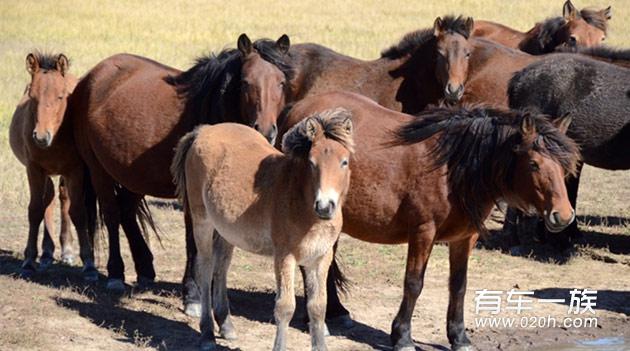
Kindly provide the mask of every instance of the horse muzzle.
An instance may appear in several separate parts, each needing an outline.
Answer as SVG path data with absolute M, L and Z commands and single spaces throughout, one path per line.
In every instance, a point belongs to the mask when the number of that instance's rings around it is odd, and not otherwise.
M 328 220 L 332 219 L 335 213 L 336 208 L 336 204 L 331 200 L 323 201 L 317 200 L 314 205 L 314 209 L 316 213 L 320 219 Z
M 458 103 L 461 99 L 463 95 L 464 91 L 464 87 L 463 85 L 459 85 L 455 88 L 452 84 L 448 83 L 445 88 L 444 93 L 445 102 L 448 104 L 453 105 Z
M 575 211 L 573 208 L 571 211 L 571 215 L 569 219 L 565 221 L 563 221 L 558 211 L 552 211 L 547 215 L 544 216 L 545 227 L 549 232 L 554 233 L 559 233 L 570 225 L 575 219 Z
M 37 131 L 33 131 L 33 135 L 32 135 L 34 142 L 38 147 L 43 148 L 49 148 L 52 143 L 52 135 L 50 131 L 46 131 L 42 138 Z

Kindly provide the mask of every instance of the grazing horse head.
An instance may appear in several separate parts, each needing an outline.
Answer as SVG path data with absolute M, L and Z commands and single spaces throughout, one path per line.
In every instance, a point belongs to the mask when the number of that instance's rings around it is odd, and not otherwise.
M 575 220 L 575 212 L 568 199 L 565 181 L 567 175 L 575 172 L 576 158 L 571 156 L 577 152 L 577 147 L 564 136 L 572 118 L 567 115 L 554 121 L 552 127 L 547 123 L 526 113 L 522 119 L 520 127 L 521 142 L 513 148 L 517 158 L 514 168 L 512 188 L 514 192 L 516 204 L 522 209 L 527 209 L 528 205 L 535 207 L 538 213 L 543 216 L 546 228 L 551 232 L 560 232 Z
M 447 103 L 455 103 L 459 101 L 463 95 L 464 91 L 464 84 L 468 75 L 468 63 L 472 49 L 472 45 L 468 42 L 474 23 L 471 17 L 465 19 L 461 16 L 455 18 L 448 16 L 443 19 L 439 17 L 434 21 L 434 36 L 436 39 L 436 51 L 437 51 L 435 72 L 438 83 L 444 88 L 444 96 Z
M 340 108 L 322 112 L 308 117 L 290 129 L 283 138 L 282 145 L 283 152 L 296 160 L 307 169 L 303 183 L 305 187 L 305 197 L 308 201 L 312 201 L 312 207 L 316 215 L 322 219 L 332 219 L 340 207 L 349 187 L 350 177 L 349 161 L 354 147 L 351 115 L 349 111 Z
M 34 111 L 35 125 L 32 136 L 36 145 L 42 148 L 46 148 L 50 146 L 63 120 L 67 104 L 67 99 L 74 88 L 74 80 L 67 77 L 67 72 L 69 68 L 69 62 L 66 56 L 62 54 L 55 55 L 51 55 L 35 52 L 27 55 L 26 60 L 26 68 L 31 76 L 31 82 L 28 88 L 28 95 L 34 105 Z
M 242 65 L 241 74 L 241 93 L 240 97 L 241 115 L 246 121 L 250 121 L 252 126 L 264 136 L 269 142 L 273 144 L 278 133 L 277 118 L 287 102 L 287 96 L 289 92 L 289 77 L 286 73 L 288 66 L 284 70 L 279 67 L 287 66 L 284 62 L 284 57 L 288 52 L 290 45 L 289 36 L 283 35 L 274 43 L 269 42 L 265 45 L 256 45 L 252 43 L 246 34 L 242 34 L 238 39 L 238 49 L 241 54 Z
M 583 47 L 590 47 L 599 45 L 606 39 L 607 31 L 607 21 L 611 19 L 611 7 L 601 10 L 596 10 L 587 8 L 579 11 L 573 5 L 570 0 L 567 0 L 563 7 L 563 18 L 565 22 L 564 26 L 556 33 L 554 41 L 560 45 L 572 48 Z

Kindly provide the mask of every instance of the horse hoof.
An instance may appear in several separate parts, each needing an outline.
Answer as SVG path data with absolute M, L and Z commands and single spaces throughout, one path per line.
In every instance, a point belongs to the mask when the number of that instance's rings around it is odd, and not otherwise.
M 351 315 L 343 315 L 328 319 L 327 318 L 326 324 L 330 325 L 332 328 L 337 329 L 337 328 L 342 329 L 349 329 L 353 327 L 354 327 L 354 322 L 350 316 Z
M 454 351 L 475 351 L 475 348 L 471 345 L 464 345 L 462 346 L 455 346 L 451 349 Z
M 222 326 L 220 329 L 220 335 L 223 339 L 228 340 L 230 341 L 235 340 L 238 338 L 237 334 L 233 326 L 229 326 L 229 327 Z
M 20 277 L 24 279 L 31 279 L 35 273 L 35 269 L 31 267 L 23 267 L 20 272 Z
M 106 290 L 113 292 L 123 292 L 125 291 L 125 287 L 124 283 L 122 279 L 108 279 L 106 286 Z
M 98 272 L 94 267 L 90 267 L 83 270 L 83 277 L 84 281 L 90 283 L 97 282 L 99 279 Z
M 66 265 L 73 265 L 74 263 L 74 256 L 71 254 L 63 254 L 61 258 L 61 262 Z
M 187 303 L 185 306 L 185 311 L 184 309 L 185 314 L 191 317 L 201 318 L 201 304 L 197 302 L 198 303 Z
M 50 267 L 52 265 L 53 261 L 52 257 L 48 256 L 42 256 L 40 259 L 39 267 L 39 271 L 42 272 L 43 272 L 47 271 Z
M 142 276 L 138 276 L 137 278 L 136 287 L 142 290 L 148 289 L 153 285 L 154 281 L 154 279 L 153 278 L 149 278 Z
M 331 335 L 328 327 L 325 322 L 324 325 L 324 330 L 323 332 L 325 337 L 327 337 Z
M 394 351 L 414 351 L 416 350 L 415 346 L 404 346 L 400 347 L 394 347 Z
M 214 341 L 202 341 L 200 344 L 200 350 L 203 351 L 214 351 L 217 349 L 216 344 Z

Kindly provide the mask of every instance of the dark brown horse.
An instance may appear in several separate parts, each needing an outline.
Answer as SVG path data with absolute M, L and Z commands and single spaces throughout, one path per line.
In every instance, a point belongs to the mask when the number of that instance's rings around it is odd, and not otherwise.
M 567 133 L 580 146 L 584 163 L 596 167 L 613 170 L 630 169 L 630 92 L 629 88 L 630 70 L 619 66 L 628 63 L 629 54 L 620 51 L 599 49 L 587 52 L 600 59 L 608 58 L 619 65 L 613 65 L 601 62 L 579 55 L 555 55 L 532 65 L 517 73 L 510 83 L 509 92 L 510 104 L 511 108 L 527 109 L 536 113 L 545 113 L 556 117 L 568 114 L 573 117 L 573 122 Z M 570 200 L 575 208 L 577 198 L 580 172 L 583 165 L 579 164 L 576 176 L 569 179 L 567 185 Z M 577 223 L 567 229 L 569 236 L 575 237 L 577 233 Z
M 225 122 L 237 122 L 254 127 L 272 142 L 277 135 L 276 118 L 285 103 L 292 72 L 284 57 L 290 46 L 288 36 L 282 36 L 278 41 L 262 40 L 252 43 L 243 33 L 238 40 L 238 49 L 225 50 L 219 54 L 200 58 L 194 67 L 184 73 L 143 57 L 125 54 L 116 55 L 103 61 L 89 71 L 79 83 L 69 103 L 69 113 L 74 123 L 74 130 L 78 148 L 89 169 L 109 234 L 108 288 L 117 290 L 124 289 L 124 267 L 119 248 L 118 228 L 121 223 L 129 241 L 140 283 L 151 281 L 155 278 L 151 253 L 143 238 L 136 214 L 143 214 L 141 203 L 144 195 L 168 198 L 175 198 L 175 189 L 168 169 L 178 140 L 197 125 Z
M 60 236 L 62 260 L 68 263 L 72 261 L 72 238 L 67 227 L 68 215 L 77 230 L 80 246 L 80 255 L 84 265 L 83 272 L 85 280 L 92 281 L 99 279 L 94 265 L 93 244 L 95 213 L 95 202 L 89 181 L 85 179 L 85 166 L 81 160 L 75 146 L 70 122 L 64 118 L 68 98 L 77 84 L 77 79 L 69 73 L 69 61 L 64 54 L 52 55 L 35 52 L 26 56 L 26 68 L 32 78 L 13 116 L 10 128 L 10 145 L 15 155 L 26 168 L 30 192 L 30 198 L 28 210 L 29 230 L 28 240 L 21 275 L 29 278 L 36 270 L 37 246 L 39 226 L 44 219 L 44 238 L 42 246 L 43 252 L 40 261 L 40 269 L 44 270 L 52 263 L 54 246 L 51 236 L 54 232 L 54 187 L 51 176 L 62 175 L 65 185 L 60 190 L 62 225 Z
M 576 145 L 563 134 L 569 122 L 566 118 L 556 121 L 561 130 L 550 123 L 546 117 L 505 110 L 477 108 L 431 108 L 416 117 L 389 110 L 360 95 L 348 93 L 330 93 L 307 98 L 294 105 L 280 127 L 281 134 L 309 115 L 340 106 L 352 112 L 356 146 L 351 162 L 351 184 L 343 210 L 344 222 L 342 231 L 361 240 L 384 244 L 409 244 L 403 300 L 392 326 L 391 338 L 396 350 L 415 350 L 411 335 L 411 317 L 422 288 L 425 268 L 434 243 L 444 241 L 449 243 L 450 257 L 450 295 L 447 319 L 447 336 L 454 350 L 469 349 L 470 343 L 465 332 L 463 313 L 468 258 L 479 233 L 484 231 L 484 222 L 495 202 L 501 199 L 518 208 L 543 214 L 548 226 L 554 230 L 565 227 L 574 220 L 574 212 L 568 200 L 564 183 L 564 175 L 574 173 L 579 156 Z
M 607 23 L 611 18 L 611 7 L 601 10 L 586 8 L 578 11 L 571 2 L 567 0 L 563 5 L 563 17 L 554 17 L 537 24 L 527 32 L 521 32 L 501 24 L 488 21 L 476 21 L 472 36 L 485 38 L 509 47 L 521 50 L 534 55 L 550 53 L 560 47 L 574 48 L 579 47 L 590 47 L 601 44 L 607 37 Z
M 384 51 L 381 58 L 371 61 L 364 61 L 343 55 L 316 44 L 296 44 L 288 51 L 297 75 L 292 81 L 293 100 L 299 100 L 307 96 L 338 90 L 348 91 L 362 94 L 391 109 L 413 113 L 420 111 L 430 104 L 437 104 L 442 101 L 457 102 L 463 92 L 463 86 L 468 73 L 468 59 L 472 50 L 468 40 L 473 24 L 472 18 L 446 16 L 435 20 L 433 28 L 424 29 L 406 35 L 399 43 Z

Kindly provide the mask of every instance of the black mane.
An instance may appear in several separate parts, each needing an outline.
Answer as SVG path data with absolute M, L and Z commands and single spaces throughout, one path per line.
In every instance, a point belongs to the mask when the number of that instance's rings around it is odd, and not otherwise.
M 468 213 L 474 226 L 481 232 L 485 231 L 480 205 L 504 197 L 504 191 L 509 190 L 516 159 L 514 150 L 531 147 L 557 161 L 564 169 L 567 175 L 574 173 L 579 153 L 575 143 L 552 125 L 547 116 L 541 115 L 534 117 L 524 112 L 473 107 L 469 108 L 448 108 L 438 107 L 428 109 L 417 115 L 419 117 L 394 132 L 392 145 L 406 145 L 424 141 L 439 133 L 437 141 L 430 151 L 430 156 L 433 160 L 435 169 L 448 164 L 447 176 L 451 194 L 456 194 L 460 207 Z M 533 118 L 538 136 L 531 145 L 525 145 L 520 129 L 521 121 L 527 116 Z
M 520 49 L 531 54 L 542 54 L 551 52 L 562 43 L 556 41 L 556 33 L 566 25 L 566 20 L 562 17 L 551 17 L 539 23 L 531 30 L 527 34 L 532 35 L 525 42 L 520 45 Z
M 557 52 L 572 53 L 576 53 L 589 56 L 600 58 L 607 59 L 611 61 L 630 61 L 630 49 L 624 49 L 616 48 L 608 46 L 600 45 L 602 46 L 589 47 L 567 48 L 563 47 L 556 50 Z
M 200 122 L 211 123 L 225 122 L 229 118 L 234 118 L 235 114 L 240 114 L 240 93 L 241 83 L 242 53 L 237 49 L 225 49 L 218 54 L 212 53 L 197 59 L 194 66 L 188 70 L 178 75 L 168 77 L 167 82 L 176 86 L 179 94 L 186 97 L 195 114 L 200 118 Z M 253 42 L 253 47 L 262 58 L 274 65 L 283 72 L 287 82 L 293 78 L 294 70 L 286 57 L 276 46 L 274 41 L 266 39 L 261 39 Z
M 411 54 L 419 47 L 427 43 L 434 38 L 434 28 L 428 28 L 415 31 L 407 34 L 401 39 L 399 43 L 392 46 L 381 53 L 382 58 L 397 59 L 409 54 Z M 468 39 L 471 33 L 466 28 L 466 18 L 460 15 L 461 16 L 445 16 L 442 20 L 443 31 L 457 33 Z
M 57 63 L 59 58 L 59 54 L 54 54 L 41 51 L 37 50 L 31 53 L 36 59 L 38 63 L 40 69 L 45 70 L 57 70 Z M 69 59 L 68 62 L 69 65 Z

